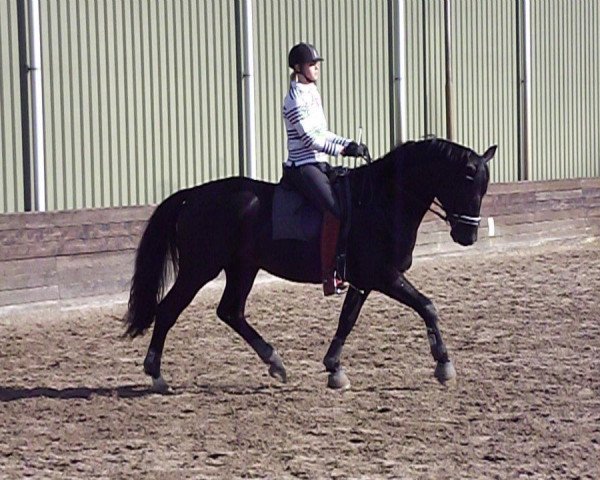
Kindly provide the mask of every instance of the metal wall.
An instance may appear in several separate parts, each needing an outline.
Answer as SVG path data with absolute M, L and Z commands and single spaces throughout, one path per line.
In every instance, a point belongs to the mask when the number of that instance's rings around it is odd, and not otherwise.
M 406 20 L 407 82 L 408 138 L 420 138 L 427 135 L 446 137 L 445 119 L 446 115 L 444 93 L 444 33 L 443 2 L 433 2 L 425 0 L 407 0 L 406 5 Z
M 600 176 L 600 2 L 588 1 L 544 0 L 546 1 L 530 1 L 532 33 L 531 47 L 532 69 L 531 116 L 531 180 Z
M 175 190 L 215 178 L 239 173 L 235 14 L 233 1 L 201 2 L 194 0 L 165 1 L 79 0 L 41 0 L 42 30 L 48 210 L 155 203 Z
M 519 150 L 518 127 L 519 78 L 518 72 L 517 13 L 515 0 L 496 0 L 488 2 L 475 2 L 471 0 L 452 0 L 450 13 L 451 23 L 451 51 L 450 65 L 452 76 L 451 93 L 454 107 L 451 119 L 454 133 L 453 140 L 470 146 L 481 153 L 492 144 L 501 145 L 497 157 L 490 165 L 492 181 L 518 181 Z M 447 138 L 446 115 L 445 38 L 444 1 L 408 0 L 407 5 L 407 53 L 409 138 L 417 138 L 431 134 Z
M 23 158 L 21 127 L 20 82 L 17 4 L 11 0 L 0 0 L 0 212 L 9 212 L 22 211 L 24 207 L 23 187 L 24 183 Z
M 510 182 L 519 180 L 519 82 L 516 2 L 512 0 L 495 0 L 491 2 L 473 2 L 469 0 L 453 0 L 453 49 L 452 68 L 454 75 L 453 93 L 456 107 L 454 122 L 457 142 L 471 146 L 481 153 L 494 143 L 500 146 L 497 156 L 490 164 L 492 181 Z
M 243 98 L 241 88 L 241 0 L 41 0 L 47 208 L 51 210 L 157 203 L 176 189 L 243 172 Z M 496 0 L 492 1 L 452 0 L 452 57 L 455 139 L 481 151 L 494 142 L 501 148 L 492 165 L 492 181 L 532 180 L 600 176 L 600 3 L 593 0 Z M 275 182 L 279 177 L 286 152 L 281 106 L 289 81 L 286 55 L 291 45 L 301 40 L 315 42 L 325 59 L 319 84 L 331 130 L 355 138 L 360 125 L 374 156 L 384 155 L 393 145 L 398 112 L 394 104 L 394 22 L 397 0 L 253 0 L 257 177 Z M 446 135 L 444 0 L 405 0 L 407 120 L 408 138 L 419 138 L 427 134 Z M 0 0 L 0 212 L 24 211 L 28 204 L 29 167 L 23 159 L 17 7 L 22 0 Z M 531 77 L 525 79 L 522 64 L 526 53 L 521 35 L 525 4 L 531 20 Z M 523 102 L 522 80 L 529 80 L 529 96 Z
M 287 63 L 287 54 L 292 45 L 302 41 L 313 43 L 325 59 L 321 69 L 321 79 L 318 85 L 331 131 L 350 138 L 357 138 L 359 126 L 363 128 L 362 141 L 368 144 L 373 156 L 385 155 L 392 145 L 392 102 L 390 98 L 392 77 L 390 40 L 391 14 L 387 1 L 353 0 L 324 1 L 320 0 L 287 1 L 257 0 L 253 2 L 255 73 L 255 91 L 257 146 L 257 176 L 262 179 L 276 181 L 281 176 L 281 165 L 286 156 L 285 131 L 281 110 L 284 98 L 289 87 L 289 69 Z M 340 157 L 336 163 L 341 164 L 349 160 Z

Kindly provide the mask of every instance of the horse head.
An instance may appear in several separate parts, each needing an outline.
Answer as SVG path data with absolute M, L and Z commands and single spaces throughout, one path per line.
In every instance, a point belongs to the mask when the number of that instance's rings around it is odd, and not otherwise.
M 489 181 L 489 170 L 488 163 L 494 156 L 498 146 L 490 146 L 482 156 L 472 150 L 449 142 L 444 142 L 445 148 L 441 149 L 447 157 L 451 157 L 446 164 L 452 167 L 447 169 L 442 169 L 443 173 L 440 177 L 435 194 L 446 214 L 446 219 L 450 225 L 452 239 L 460 245 L 467 246 L 474 244 L 477 240 L 478 228 L 481 220 L 480 211 L 482 200 L 487 190 Z

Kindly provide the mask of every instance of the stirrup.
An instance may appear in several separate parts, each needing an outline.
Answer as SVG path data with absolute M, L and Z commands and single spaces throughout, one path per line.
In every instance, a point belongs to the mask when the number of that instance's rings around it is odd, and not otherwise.
M 336 276 L 332 276 L 323 280 L 323 288 L 324 296 L 329 296 L 335 294 L 340 294 L 345 292 L 348 287 L 348 283 L 340 279 Z
M 344 293 L 348 288 L 349 284 L 343 280 L 336 277 L 335 276 L 334 281 L 335 293 L 338 294 Z

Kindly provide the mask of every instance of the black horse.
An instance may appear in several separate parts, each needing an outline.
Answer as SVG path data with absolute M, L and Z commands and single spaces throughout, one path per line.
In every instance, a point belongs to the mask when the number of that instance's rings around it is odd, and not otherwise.
M 245 304 L 259 270 L 296 282 L 321 284 L 319 241 L 273 240 L 271 216 L 275 184 L 235 176 L 177 192 L 161 203 L 152 214 L 138 247 L 126 319 L 128 336 L 135 337 L 143 333 L 155 322 L 153 334 L 144 363 L 144 371 L 153 378 L 155 389 L 162 390 L 168 387 L 161 376 L 160 363 L 167 333 L 200 289 L 225 270 L 226 284 L 217 312 L 217 316 L 237 332 L 269 367 L 270 375 L 284 382 L 288 376 L 279 354 L 245 319 Z M 328 385 L 333 388 L 348 388 L 349 381 L 342 369 L 340 359 L 343 346 L 356 321 L 362 306 L 372 290 L 378 291 L 414 309 L 424 319 L 433 357 L 437 363 L 434 375 L 442 383 L 456 376 L 438 327 L 438 315 L 432 302 L 406 279 L 404 273 L 410 268 L 419 225 L 434 200 L 443 209 L 454 241 L 467 247 L 477 240 L 481 203 L 489 182 L 488 163 L 495 154 L 496 146 L 491 147 L 481 156 L 469 148 L 442 139 L 427 139 L 401 144 L 381 159 L 349 171 L 352 206 L 347 246 L 347 279 L 350 284 L 339 319 L 338 327 L 324 359 L 324 365 L 329 374 Z M 175 283 L 162 299 L 170 264 L 175 268 Z

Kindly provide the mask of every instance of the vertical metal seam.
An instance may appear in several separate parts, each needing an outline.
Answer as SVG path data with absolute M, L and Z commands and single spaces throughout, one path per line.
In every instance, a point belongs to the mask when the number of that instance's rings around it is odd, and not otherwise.
M 115 190 L 115 195 L 113 201 L 113 206 L 118 206 L 122 205 L 121 198 L 122 186 L 124 179 L 122 173 L 122 168 L 121 147 L 122 143 L 121 138 L 122 127 L 121 122 L 121 111 L 122 106 L 121 91 L 119 83 L 119 60 L 118 37 L 118 20 L 116 0 L 113 1 L 114 37 L 114 42 L 113 46 L 114 54 L 114 79 L 116 98 L 115 108 L 114 106 L 116 121 L 116 159 L 116 166 L 115 170 L 117 179 L 117 186 Z
M 181 56 L 182 96 L 182 111 L 181 116 L 182 124 L 180 140 L 183 146 L 183 150 L 180 154 L 182 158 L 183 167 L 184 166 L 180 188 L 185 188 L 189 186 L 190 160 L 190 147 L 189 143 L 186 139 L 188 135 L 190 125 L 188 124 L 190 99 L 189 98 L 189 61 L 187 57 L 189 50 L 186 45 L 186 35 L 188 39 L 191 35 L 186 30 L 186 14 L 187 8 L 184 7 L 188 5 L 187 0 L 180 0 L 180 18 L 181 28 L 178 29 L 180 33 Z
M 15 113 L 15 98 L 14 91 L 15 93 L 14 82 L 14 62 L 10 61 L 9 64 L 9 90 L 11 94 L 10 97 L 10 111 Z M 15 122 L 11 121 L 4 121 L 10 125 L 11 137 L 13 147 L 12 151 L 16 151 L 17 137 Z M 13 176 L 17 178 L 16 159 L 16 155 L 12 155 L 12 166 Z M 12 22 L 8 22 L 8 39 L 12 38 Z M 13 193 L 12 203 L 17 206 L 15 195 Z M 13 188 L 16 194 L 16 189 L 14 185 Z M 9 11 L 9 17 L 13 17 L 12 16 Z M 3 126 L 2 132 L 5 131 Z M 11 182 L 15 182 L 14 178 Z M 6 190 L 8 194 L 8 187 Z M 5 155 L 4 158 L 8 158 Z M 5 109 L 0 109 L 2 111 Z
M 69 204 L 69 198 L 65 195 L 65 203 L 67 207 L 82 208 L 82 196 L 80 193 L 81 186 L 79 180 L 83 177 L 80 162 L 75 162 L 76 144 L 76 133 L 73 127 L 79 123 L 75 121 L 76 115 L 80 116 L 80 111 L 76 111 L 75 104 L 75 100 L 79 97 L 79 102 L 81 102 L 81 89 L 79 88 L 76 96 L 74 91 L 75 86 L 79 87 L 80 75 L 76 78 L 74 65 L 76 55 L 78 55 L 79 48 L 74 46 L 73 23 L 77 28 L 78 18 L 79 3 L 77 3 L 76 12 L 74 21 L 71 15 L 68 15 L 68 33 L 67 37 L 68 51 L 69 83 L 71 90 L 70 112 L 69 112 L 71 128 L 70 140 L 70 149 L 68 157 L 70 161 L 72 174 L 71 182 L 73 191 L 73 195 L 72 204 Z M 79 65 L 77 69 L 79 72 Z
M 128 23 L 130 30 L 131 43 L 129 49 L 131 72 L 130 94 L 128 96 L 132 105 L 131 124 L 128 137 L 132 140 L 127 153 L 130 163 L 129 171 L 134 177 L 131 183 L 135 185 L 135 196 L 130 199 L 129 204 L 140 204 L 142 199 L 143 191 L 142 184 L 144 181 L 144 171 L 145 167 L 144 162 L 140 162 L 139 147 L 139 129 L 138 90 L 137 86 L 141 83 L 138 79 L 140 66 L 137 48 L 136 37 L 140 38 L 141 32 L 135 32 L 135 17 L 136 13 L 142 14 L 136 9 L 135 3 L 131 3 L 129 10 L 130 17 Z
M 0 206 L 4 206 L 7 211 L 10 207 L 8 198 L 9 194 L 8 181 L 8 175 L 5 175 L 5 171 L 0 171 L 0 175 L 2 190 L 0 197 L 1 202 Z M 5 119 L 4 109 L 0 103 L 0 135 L 4 136 L 4 132 L 6 131 L 6 124 L 8 124 L 8 119 Z M 0 152 L 2 155 L 1 159 L 5 159 L 8 157 L 7 153 L 7 146 L 5 141 L 0 141 Z M 4 90 L 4 79 L 3 75 L 0 75 L 0 99 L 1 95 Z M 2 57 L 2 49 L 0 49 L 0 65 L 5 63 Z M 9 10 L 7 17 L 10 18 L 10 12 Z M 11 65 L 12 65 L 12 62 L 7 62 Z
M 179 26 L 178 11 L 181 16 L 181 10 L 175 7 L 172 9 L 173 27 L 172 36 L 174 69 L 173 67 L 174 79 L 171 90 L 171 94 L 175 105 L 174 146 L 176 153 L 174 160 L 177 167 L 177 174 L 173 188 L 177 190 L 183 187 L 182 176 L 185 169 L 185 160 L 182 154 L 182 144 L 180 136 L 183 129 L 181 113 L 181 100 L 183 93 L 181 86 L 182 81 L 185 77 L 183 63 L 180 56 L 182 50 L 178 36 Z
M 108 199 L 107 206 L 113 206 L 115 193 L 114 178 L 114 162 L 110 161 L 112 158 L 112 152 L 114 152 L 114 142 L 111 122 L 113 109 L 108 101 L 106 115 L 109 119 L 109 123 L 107 126 L 107 141 L 108 145 L 107 154 L 109 158 L 108 165 Z M 104 20 L 106 28 L 106 33 L 104 41 L 104 46 L 106 54 L 106 61 L 107 65 L 106 72 L 106 79 L 107 90 L 109 90 L 111 86 L 110 77 L 111 67 L 110 69 L 111 62 L 109 61 L 111 53 L 111 49 L 109 47 L 109 30 L 110 24 L 108 20 L 109 12 L 110 8 L 108 4 L 109 0 L 106 0 L 104 7 Z
M 86 139 L 85 137 L 86 133 L 84 114 L 84 107 L 85 101 L 83 79 L 83 57 L 84 59 L 82 42 L 78 40 L 77 45 L 78 78 L 79 94 L 79 121 L 77 124 L 79 129 L 80 149 L 81 160 L 77 162 L 74 150 L 73 162 L 81 164 L 81 174 L 80 178 L 81 184 L 81 197 L 80 204 L 82 208 L 86 207 L 87 194 L 86 183 L 87 170 L 86 165 L 85 147 Z M 81 20 L 81 5 L 78 1 L 76 9 L 76 15 L 77 37 L 81 38 L 82 27 Z M 89 48 L 89 43 L 85 46 Z
M 197 68 L 195 60 L 198 53 L 194 48 L 196 44 L 197 34 L 194 30 L 193 25 L 193 19 L 197 17 L 197 11 L 199 7 L 197 2 L 192 1 L 190 4 L 190 9 L 188 17 L 189 40 L 190 56 L 190 105 L 191 125 L 192 139 L 191 137 L 192 151 L 191 178 L 194 184 L 198 181 L 198 169 L 197 167 L 199 159 L 198 150 L 198 139 L 196 134 L 197 130 L 197 117 L 198 113 L 196 109 L 196 100 L 198 96 L 196 89 L 196 83 L 195 79 Z M 193 13 L 195 7 L 196 17 Z
M 202 35 L 198 35 L 197 41 L 199 45 L 199 58 L 203 59 L 206 63 L 208 47 L 206 39 L 206 24 L 208 15 L 206 11 L 207 5 L 202 3 L 205 9 L 202 22 L 200 18 L 200 9 L 197 13 L 198 17 L 198 25 L 202 24 L 205 26 L 200 31 Z M 208 150 L 208 142 L 204 141 L 202 144 L 201 154 L 202 166 L 201 172 L 202 176 L 202 181 L 206 181 L 209 171 L 207 148 Z M 204 99 L 208 97 L 207 89 L 203 82 L 200 82 L 199 95 L 200 99 Z M 204 120 L 210 103 L 207 101 L 202 103 L 204 107 L 201 112 L 202 120 Z M 200 125 L 204 126 L 207 122 L 202 121 Z M 204 134 L 204 128 L 200 131 Z
M 100 166 L 99 168 L 95 169 L 99 177 L 98 180 L 99 190 L 94 197 L 93 206 L 101 205 L 103 202 L 104 180 L 105 172 L 103 167 L 104 151 L 103 137 L 104 139 L 103 122 L 101 88 L 100 84 L 98 81 L 96 92 L 97 97 L 98 115 L 97 123 L 98 129 L 97 136 L 98 134 L 98 148 L 96 164 Z M 96 76 L 98 77 L 101 71 L 100 64 L 100 37 L 99 32 L 100 28 L 100 24 L 98 12 L 98 2 L 94 2 L 94 19 L 96 26 L 95 32 L 96 66 Z M 92 113 L 90 110 L 90 118 L 92 118 Z
M 17 13 L 19 82 L 20 110 L 19 109 L 21 138 L 21 153 L 23 194 L 22 199 L 24 211 L 32 211 L 35 200 L 33 197 L 32 184 L 32 159 L 30 131 L 30 124 L 28 76 L 29 76 L 28 63 L 27 19 L 25 8 L 25 2 L 17 2 Z M 0 132 L 6 131 L 0 118 Z M 15 210 L 19 212 L 18 201 L 15 201 Z M 18 189 L 15 184 L 15 191 L 14 195 L 18 198 Z M 8 4 L 8 18 L 11 18 L 10 9 L 10 4 Z M 4 185 L 4 190 L 8 196 L 8 189 Z M 0 91 L 2 91 L 2 82 L 0 77 Z M 46 189 L 46 197 L 48 197 L 48 189 Z M 6 158 L 5 153 L 2 158 Z M 45 153 L 44 158 L 48 158 Z M 46 149 L 46 141 L 44 147 Z
M 57 162 L 61 162 L 61 168 L 63 175 L 63 186 L 67 187 L 69 183 L 68 180 L 68 171 L 65 151 L 67 147 L 66 130 L 64 123 L 64 119 L 66 116 L 65 102 L 60 102 L 60 116 L 56 121 L 59 126 L 59 129 L 61 133 L 61 145 L 63 154 L 59 160 L 57 157 Z M 59 58 L 64 58 L 63 47 L 63 34 L 61 26 L 63 23 L 61 20 L 62 15 L 61 14 L 60 6 L 57 5 L 58 46 Z M 64 73 L 65 62 L 61 61 L 59 71 L 60 75 L 56 82 L 60 85 L 60 99 L 65 98 L 64 91 L 64 80 L 66 76 Z M 57 206 L 65 208 L 65 199 L 66 195 L 63 187 L 63 190 L 59 192 L 59 186 L 57 182 L 56 186 L 57 196 Z
M 148 203 L 150 199 L 152 163 L 150 159 L 151 157 L 148 150 L 147 128 L 150 123 L 149 108 L 150 110 L 148 99 L 148 90 L 147 86 L 149 74 L 146 69 L 146 50 L 147 26 L 149 26 L 149 22 L 144 20 L 144 6 L 148 6 L 145 2 L 141 2 L 139 10 L 139 31 L 138 35 L 139 41 L 139 68 L 141 75 L 141 92 L 142 106 L 141 110 L 142 122 L 142 126 L 139 127 L 138 134 L 141 134 L 141 144 L 138 153 L 143 160 L 144 168 L 142 174 L 142 180 L 143 190 L 140 203 Z
M 96 186 L 97 178 L 95 165 L 96 151 L 96 137 L 98 130 L 94 120 L 99 117 L 94 117 L 95 107 L 94 85 L 98 91 L 99 86 L 94 84 L 96 80 L 92 73 L 92 65 L 94 56 L 91 52 L 95 50 L 95 43 L 92 39 L 92 28 L 97 29 L 97 24 L 93 20 L 89 4 L 85 4 L 86 32 L 86 36 L 87 48 L 86 53 L 88 58 L 86 59 L 87 69 L 87 81 L 88 127 L 90 131 L 89 136 L 88 154 L 86 155 L 88 163 L 89 179 L 89 200 L 87 204 L 87 208 L 91 208 L 96 202 Z
M 166 128 L 161 125 L 165 132 L 165 154 L 162 160 L 165 186 L 164 196 L 167 197 L 172 193 L 173 189 L 175 172 L 173 166 L 174 159 L 173 142 L 173 130 L 172 107 L 171 89 L 172 81 L 172 58 L 170 35 L 173 28 L 170 16 L 170 6 L 165 1 L 163 10 L 164 20 L 162 24 L 162 28 L 164 60 L 164 82 L 162 88 L 164 92 L 163 101 L 165 102 L 163 106 L 164 120 L 166 124 Z

